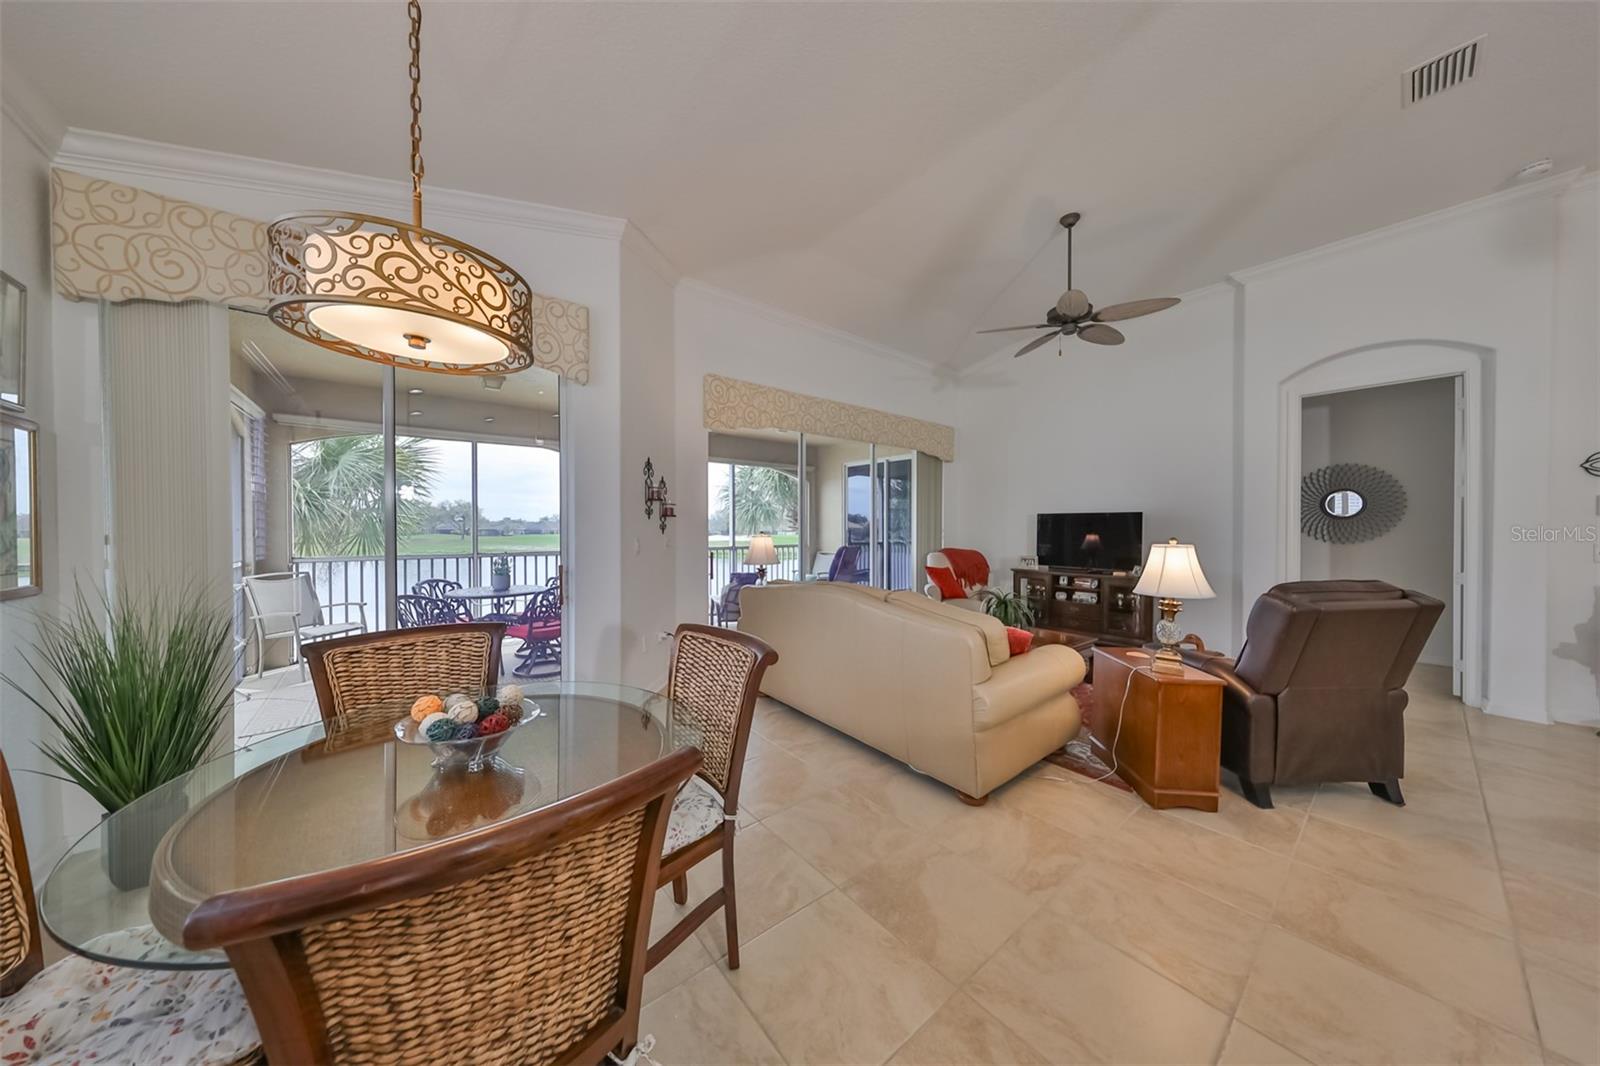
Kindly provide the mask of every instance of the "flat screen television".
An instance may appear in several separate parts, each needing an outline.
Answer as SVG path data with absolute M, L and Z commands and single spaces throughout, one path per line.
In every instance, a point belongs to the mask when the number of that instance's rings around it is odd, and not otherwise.
M 1143 562 L 1142 512 L 1042 513 L 1037 516 L 1037 553 L 1040 565 L 1045 566 L 1113 570 L 1130 570 Z

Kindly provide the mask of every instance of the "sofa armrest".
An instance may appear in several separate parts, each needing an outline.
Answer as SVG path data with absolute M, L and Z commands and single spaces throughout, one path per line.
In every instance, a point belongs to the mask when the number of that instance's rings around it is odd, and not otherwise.
M 989 678 L 973 686 L 973 728 L 980 731 L 1009 720 L 1047 701 L 1070 691 L 1084 680 L 1086 665 L 1079 652 L 1062 645 L 1045 645 L 1013 658 L 993 668 Z

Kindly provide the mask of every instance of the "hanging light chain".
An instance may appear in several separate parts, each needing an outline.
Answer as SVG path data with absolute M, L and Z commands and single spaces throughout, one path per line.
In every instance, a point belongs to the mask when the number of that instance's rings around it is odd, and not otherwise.
M 420 43 L 422 14 L 420 0 L 408 0 L 410 63 L 408 71 L 411 85 L 410 102 L 411 113 L 410 134 L 410 157 L 413 186 L 413 224 L 420 228 L 422 224 L 422 184 L 425 170 L 422 151 L 420 82 L 421 78 L 420 55 Z

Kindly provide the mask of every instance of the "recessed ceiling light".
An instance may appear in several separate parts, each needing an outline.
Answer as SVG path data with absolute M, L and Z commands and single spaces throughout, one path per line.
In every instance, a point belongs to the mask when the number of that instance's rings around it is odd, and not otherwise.
M 419 417 L 424 413 L 420 410 L 412 410 L 408 412 L 410 417 Z
M 419 387 L 413 387 L 408 390 L 410 395 L 420 395 L 423 393 L 423 389 Z
M 496 420 L 494 416 L 487 416 L 482 419 L 486 423 L 492 423 Z
M 1543 158 L 1530 163 L 1521 168 L 1516 175 L 1516 181 L 1526 181 L 1549 174 L 1553 169 L 1553 161 L 1549 158 Z

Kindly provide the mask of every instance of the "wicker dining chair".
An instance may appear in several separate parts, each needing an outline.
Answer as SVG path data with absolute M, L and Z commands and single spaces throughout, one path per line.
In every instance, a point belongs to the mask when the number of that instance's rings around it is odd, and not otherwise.
M 722 885 L 650 947 L 648 965 L 656 966 L 721 907 L 724 911 L 728 945 L 727 964 L 730 970 L 739 968 L 734 850 L 738 794 L 751 725 L 764 671 L 779 660 L 776 651 L 753 635 L 687 622 L 676 627 L 667 692 L 704 755 L 704 763 L 674 799 L 657 886 L 671 881 L 675 904 L 687 904 L 687 873 L 693 866 L 720 852 L 722 857 Z
M 4 754 L 0 751 L 0 998 L 0 1062 L 181 1062 L 211 1065 L 259 1062 L 261 1043 L 237 980 L 229 971 L 179 972 L 135 969 L 98 963 L 75 954 L 43 967 L 39 918 L 11 775 Z M 160 934 L 147 925 L 107 934 L 93 945 L 113 956 L 163 943 Z
M 458 691 L 473 693 L 491 693 L 499 678 L 504 625 L 495 621 L 433 625 L 329 639 L 307 645 L 305 651 L 320 712 L 325 723 L 345 727 L 358 724 L 363 712 L 392 719 L 400 705 L 408 706 L 419 694 Z
M 429 1064 L 598 1063 L 609 1053 L 627 1054 L 637 1042 L 648 932 L 670 799 L 700 765 L 699 751 L 686 746 L 641 769 L 545 808 L 466 834 L 347 867 L 214 896 L 200 905 L 184 923 L 183 939 L 191 949 L 223 947 L 238 973 L 272 1063 Z

